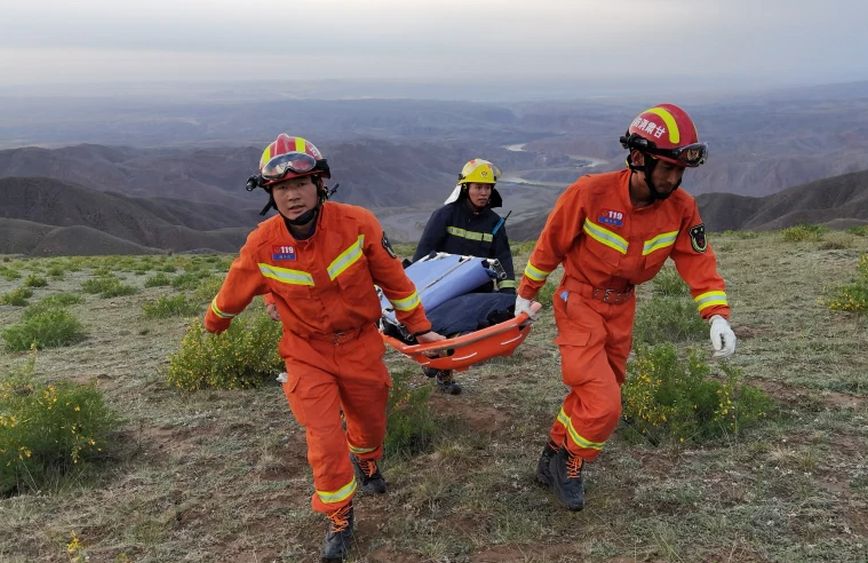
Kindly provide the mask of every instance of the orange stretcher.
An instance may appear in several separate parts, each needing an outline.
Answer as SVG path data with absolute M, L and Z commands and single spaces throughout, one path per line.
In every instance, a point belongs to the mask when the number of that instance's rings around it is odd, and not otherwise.
M 384 342 L 423 366 L 443 370 L 463 370 L 470 366 L 498 356 L 509 356 L 525 339 L 531 331 L 533 321 L 524 313 L 516 317 L 476 331 L 432 343 L 418 344 L 408 344 L 383 332 L 382 337 Z M 541 304 L 534 302 L 531 309 L 534 314 L 541 308 Z

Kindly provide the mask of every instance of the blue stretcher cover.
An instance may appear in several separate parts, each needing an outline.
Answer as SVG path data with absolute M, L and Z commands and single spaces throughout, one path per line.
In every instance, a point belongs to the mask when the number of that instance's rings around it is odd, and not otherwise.
M 405 272 L 414 283 L 422 304 L 426 311 L 430 311 L 450 299 L 470 292 L 499 276 L 499 266 L 492 265 L 495 260 L 468 256 L 455 255 L 446 253 L 436 253 L 425 257 L 407 267 Z M 380 291 L 381 308 L 384 316 L 389 322 L 397 324 L 394 308 Z

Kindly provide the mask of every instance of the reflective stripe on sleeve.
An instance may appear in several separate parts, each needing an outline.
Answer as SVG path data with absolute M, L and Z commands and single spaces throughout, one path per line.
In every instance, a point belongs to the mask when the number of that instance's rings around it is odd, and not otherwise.
M 498 287 L 499 288 L 515 288 L 516 284 L 515 280 L 503 280 L 497 283 Z
M 724 291 L 717 290 L 704 293 L 693 298 L 700 312 L 707 308 L 715 306 L 728 306 L 728 302 L 726 294 Z
M 212 301 L 210 307 L 211 311 L 218 317 L 222 319 L 229 319 L 233 318 L 237 315 L 235 314 L 228 313 L 221 311 L 217 305 L 216 296 Z
M 401 299 L 388 299 L 393 305 L 396 310 L 403 311 L 410 311 L 421 305 L 421 302 L 417 292 L 414 290 L 412 294 L 405 298 Z
M 524 271 L 524 275 L 534 281 L 540 282 L 544 282 L 551 273 L 551 271 L 545 271 L 540 269 L 536 267 L 530 262 L 528 262 Z

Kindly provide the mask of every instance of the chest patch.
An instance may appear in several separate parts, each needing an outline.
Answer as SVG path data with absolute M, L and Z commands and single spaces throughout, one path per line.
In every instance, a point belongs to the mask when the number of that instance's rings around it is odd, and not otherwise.
M 707 241 L 704 224 L 701 223 L 695 226 L 694 226 L 689 229 L 689 234 L 692 247 L 696 252 L 703 253 L 707 250 Z
M 277 260 L 288 261 L 295 261 L 297 258 L 297 254 L 295 248 L 292 246 L 284 245 L 279 246 L 272 246 L 272 260 L 279 261 Z
M 603 209 L 600 213 L 598 220 L 598 224 L 614 227 L 622 227 L 624 224 L 624 214 L 622 211 L 607 209 Z

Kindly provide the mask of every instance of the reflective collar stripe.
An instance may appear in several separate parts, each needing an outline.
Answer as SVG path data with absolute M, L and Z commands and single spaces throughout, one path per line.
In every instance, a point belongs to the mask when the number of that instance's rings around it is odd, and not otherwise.
M 224 319 L 229 319 L 233 318 L 237 315 L 235 314 L 228 313 L 221 311 L 217 305 L 216 296 L 212 301 L 210 307 L 212 312 L 218 317 Z
M 488 242 L 493 242 L 493 235 L 489 233 L 479 232 L 462 229 L 457 227 L 449 226 L 446 231 L 451 235 L 470 240 Z
M 262 263 L 258 263 L 259 269 L 263 276 L 267 278 L 273 279 L 279 282 L 291 285 L 315 286 L 314 281 L 310 273 L 302 271 L 278 267 L 270 264 Z
M 498 282 L 497 286 L 499 287 L 497 288 L 515 288 L 516 284 L 515 280 L 503 280 Z
M 401 299 L 388 299 L 393 305 L 396 310 L 405 311 L 410 311 L 418 307 L 421 303 L 418 293 L 414 290 L 412 294 L 405 298 Z
M 621 237 L 615 233 L 598 225 L 586 218 L 583 227 L 583 231 L 596 241 L 617 251 L 622 254 L 626 255 L 629 244 L 627 240 Z
M 355 477 L 354 476 L 350 482 L 339 489 L 334 491 L 324 491 L 316 490 L 316 493 L 323 503 L 336 503 L 344 501 L 352 495 L 356 490 L 357 484 Z
M 557 419 L 567 430 L 570 437 L 574 443 L 580 447 L 588 449 L 602 450 L 605 442 L 593 442 L 583 437 L 577 432 L 573 426 L 570 418 L 566 414 L 562 407 L 558 414 Z
M 552 271 L 544 271 L 534 266 L 532 263 L 528 262 L 524 271 L 524 275 L 534 281 L 540 282 L 544 282 L 548 276 Z
M 645 256 L 663 248 L 671 246 L 675 243 L 678 231 L 667 232 L 662 233 L 644 242 L 642 255 Z
M 707 292 L 694 297 L 694 299 L 700 312 L 707 308 L 715 306 L 728 306 L 728 302 L 726 294 L 724 291 L 717 290 Z
M 366 448 L 353 446 L 352 444 L 348 442 L 349 449 L 351 453 L 356 454 L 363 454 L 370 453 L 376 450 L 376 447 Z
M 330 279 L 333 281 L 342 273 L 353 264 L 361 258 L 363 253 L 362 249 L 364 242 L 364 234 L 358 236 L 357 241 L 355 242 L 346 249 L 329 265 L 327 269 Z

